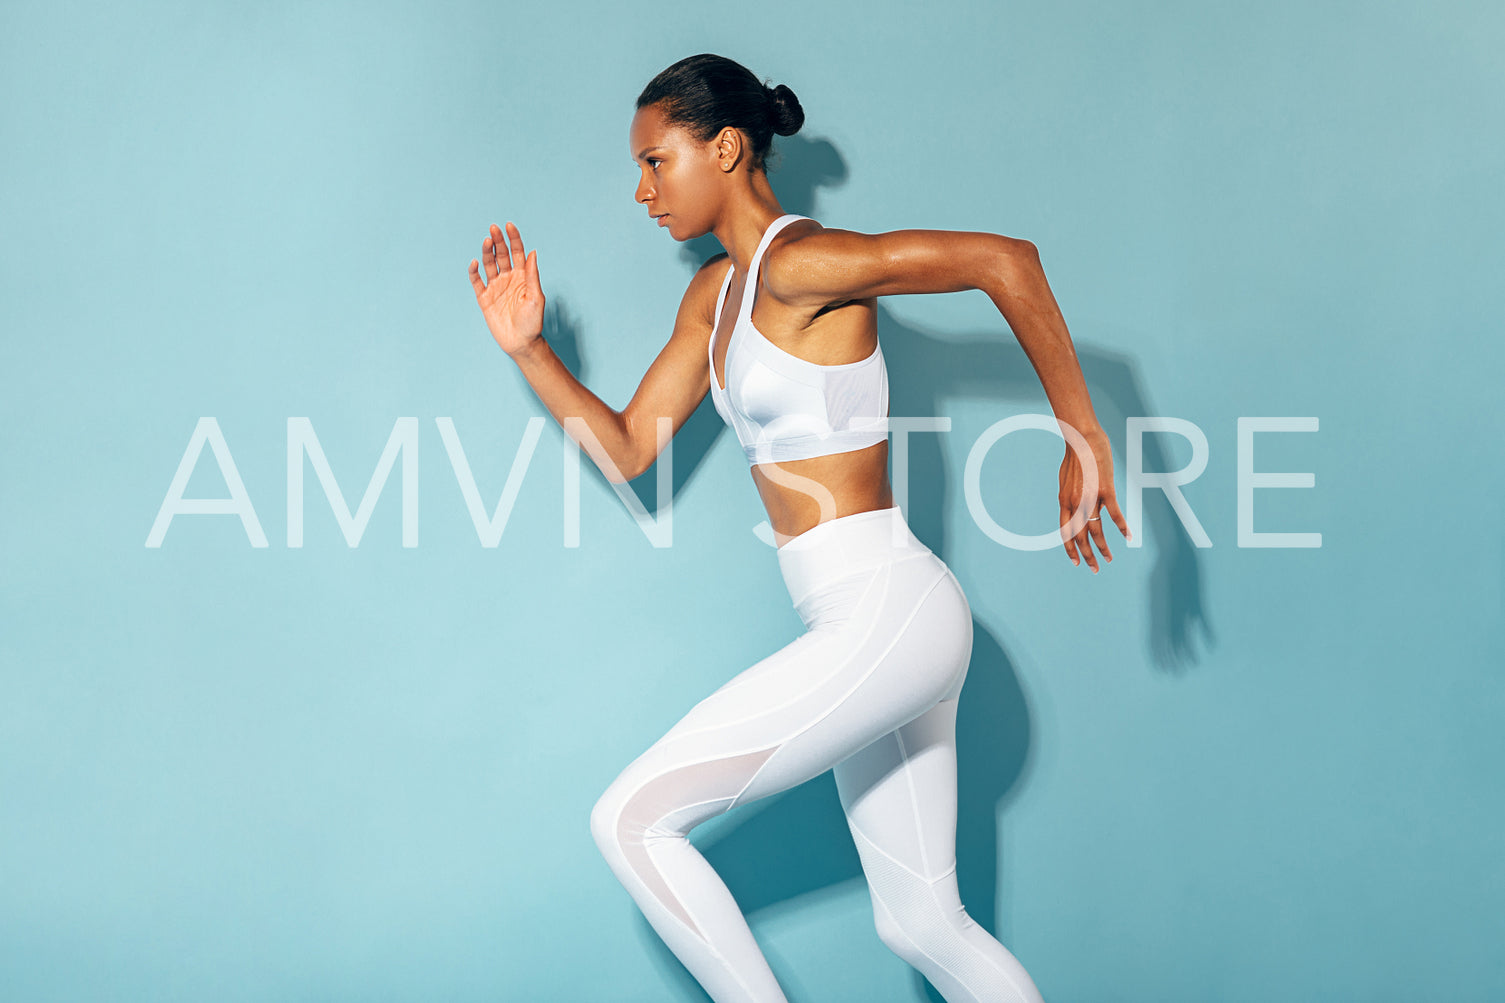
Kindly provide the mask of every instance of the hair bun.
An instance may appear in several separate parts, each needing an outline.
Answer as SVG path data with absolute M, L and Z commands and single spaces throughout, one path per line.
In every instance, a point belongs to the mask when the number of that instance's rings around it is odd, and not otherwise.
M 785 136 L 795 134 L 801 127 L 805 117 L 802 107 L 793 91 L 783 83 L 771 88 L 765 88 L 769 96 L 770 114 L 773 130 L 776 134 Z

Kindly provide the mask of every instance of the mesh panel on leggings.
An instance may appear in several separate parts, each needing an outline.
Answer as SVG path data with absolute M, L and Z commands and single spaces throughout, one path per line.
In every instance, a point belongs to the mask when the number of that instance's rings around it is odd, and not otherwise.
M 649 849 L 654 839 L 684 839 L 695 824 L 726 811 L 778 746 L 760 751 L 696 763 L 668 771 L 645 782 L 626 799 L 617 821 L 617 835 L 627 860 L 652 894 L 701 938 L 706 939 L 652 861 Z
M 926 976 L 949 1003 L 1029 1003 L 1036 998 L 1022 992 L 1012 978 L 981 952 L 963 932 L 975 922 L 967 915 L 956 891 L 954 868 L 934 881 L 927 880 L 882 852 L 854 826 L 853 834 L 874 901 L 876 926 L 882 940 L 894 952 Z M 974 989 L 996 987 L 1000 995 L 976 996 Z

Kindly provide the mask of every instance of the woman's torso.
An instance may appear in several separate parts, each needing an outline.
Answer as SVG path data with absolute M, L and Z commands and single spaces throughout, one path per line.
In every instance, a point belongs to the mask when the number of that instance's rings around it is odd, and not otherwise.
M 726 386 L 728 352 L 734 338 L 760 336 L 785 353 L 819 366 L 844 366 L 869 360 L 877 348 L 876 297 L 832 303 L 813 309 L 780 303 L 763 286 L 763 267 L 757 268 L 758 287 L 749 319 L 756 332 L 735 331 L 747 291 L 745 275 L 732 275 L 711 341 L 712 393 Z M 894 505 L 887 470 L 888 449 L 887 438 L 858 449 L 805 458 L 751 464 L 752 476 L 779 544 L 829 519 Z M 765 248 L 763 262 L 775 245 L 822 229 L 818 221 L 799 218 L 780 229 Z

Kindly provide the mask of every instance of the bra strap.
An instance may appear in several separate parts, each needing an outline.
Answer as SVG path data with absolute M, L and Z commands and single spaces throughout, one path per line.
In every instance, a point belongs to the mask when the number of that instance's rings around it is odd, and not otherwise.
M 798 220 L 810 218 L 805 216 L 789 213 L 778 218 L 769 225 L 760 242 L 750 263 L 737 322 L 738 326 L 745 321 L 750 321 L 753 303 L 757 290 L 757 281 L 762 257 L 773 237 L 786 226 Z

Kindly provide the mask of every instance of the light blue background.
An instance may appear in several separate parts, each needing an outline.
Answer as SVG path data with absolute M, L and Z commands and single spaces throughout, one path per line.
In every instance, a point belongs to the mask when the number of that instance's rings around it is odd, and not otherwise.
M 1027 360 L 983 292 L 880 301 L 896 414 L 950 416 L 951 433 L 917 437 L 910 521 L 956 570 L 976 613 L 977 648 L 962 707 L 960 881 L 969 910 L 1020 957 L 1050 1001 L 1479 1001 L 1505 998 L 1505 923 L 1500 348 L 1505 13 L 1491 3 L 652 4 L 8 4 L 0 8 L 0 420 L 0 567 L 0 986 L 7 1001 L 650 1001 L 703 999 L 596 854 L 587 815 L 616 772 L 722 681 L 796 635 L 772 553 L 751 531 L 763 516 L 736 443 L 706 402 L 675 443 L 673 547 L 653 549 L 599 473 L 583 471 L 581 547 L 563 547 L 562 435 L 550 420 L 499 547 L 480 545 L 434 419 L 452 417 L 489 510 L 539 402 L 485 330 L 464 271 L 491 222 L 515 221 L 539 259 L 552 339 L 592 391 L 621 408 L 667 336 L 691 269 L 718 247 L 678 247 L 635 203 L 627 132 L 637 91 L 676 58 L 714 50 L 796 90 L 808 116 L 771 175 L 786 209 L 864 233 L 911 227 L 998 231 L 1037 243 L 1123 474 L 1127 416 L 1179 416 L 1207 434 L 1209 466 L 1184 493 L 1215 546 L 1199 550 L 1162 496 L 1147 495 L 1142 540 L 1096 577 L 1061 554 L 1000 548 L 971 521 L 961 491 L 966 451 L 995 420 L 1049 407 Z M 924 1000 L 928 990 L 880 941 L 829 775 L 696 829 L 796 1002 Z M 308 416 L 353 511 L 399 417 L 419 422 L 420 546 L 404 549 L 396 469 L 353 550 L 307 466 L 305 546 L 287 547 L 286 420 Z M 178 516 L 159 549 L 144 542 L 199 417 L 215 416 L 271 545 L 254 549 L 233 515 Z M 994 516 L 1019 533 L 1052 528 L 1060 441 L 1037 431 L 1010 437 L 989 453 L 982 484 Z M 1317 416 L 1320 432 L 1256 436 L 1255 469 L 1314 473 L 1313 489 L 1256 491 L 1257 530 L 1322 533 L 1319 550 L 1237 547 L 1237 417 Z M 1145 458 L 1153 471 L 1186 465 L 1187 443 L 1158 435 Z M 224 498 L 227 486 L 206 449 L 187 495 Z M 655 472 L 632 485 L 652 506 Z

